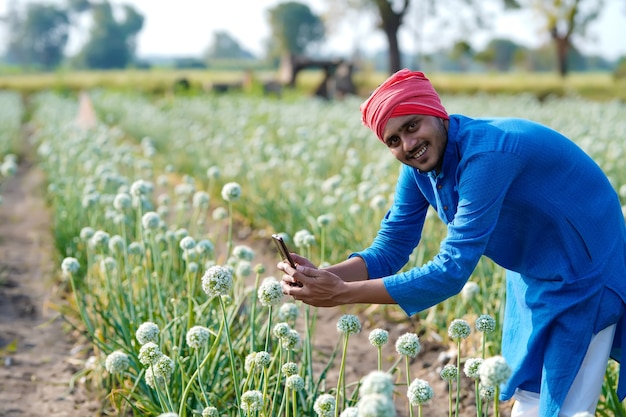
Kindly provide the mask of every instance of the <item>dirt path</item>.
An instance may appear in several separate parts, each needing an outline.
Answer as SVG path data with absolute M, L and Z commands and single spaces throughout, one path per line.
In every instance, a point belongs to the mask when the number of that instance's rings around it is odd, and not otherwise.
M 21 161 L 17 175 L 4 181 L 0 189 L 3 199 L 0 210 L 0 417 L 29 417 L 42 416 L 57 417 L 94 415 L 97 405 L 89 402 L 81 389 L 70 390 L 70 379 L 81 365 L 79 345 L 74 347 L 56 312 L 46 307 L 53 293 L 52 277 L 55 272 L 55 260 L 51 229 L 51 217 L 44 200 L 45 181 L 42 172 L 27 161 Z

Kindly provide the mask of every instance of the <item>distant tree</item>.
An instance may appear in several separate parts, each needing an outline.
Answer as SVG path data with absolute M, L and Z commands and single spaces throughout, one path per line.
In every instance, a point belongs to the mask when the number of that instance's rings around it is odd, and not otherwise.
M 307 5 L 297 2 L 285 2 L 277 5 L 269 10 L 269 21 L 271 29 L 272 46 L 275 50 L 270 52 L 270 56 L 280 56 L 285 54 L 294 55 L 300 55 L 305 54 L 307 50 L 311 45 L 324 39 L 325 34 L 325 30 L 323 22 L 319 16 L 315 15 Z
M 66 0 L 67 7 L 71 12 L 76 13 L 82 13 L 91 9 L 92 5 L 90 1 L 91 0 Z
M 377 25 L 385 34 L 388 46 L 388 71 L 392 73 L 402 68 L 401 46 L 398 37 L 401 27 L 406 26 L 417 36 L 421 36 L 423 28 L 415 26 L 423 25 L 427 20 L 431 25 L 434 21 L 441 30 L 442 37 L 449 37 L 453 29 L 457 31 L 457 42 L 464 42 L 468 33 L 478 28 L 487 28 L 494 17 L 488 13 L 485 0 L 448 0 L 444 1 L 426 0 L 419 1 L 403 0 L 326 0 L 333 14 L 346 14 L 350 11 L 369 12 L 374 12 L 378 19 Z M 489 4 L 496 5 L 510 1 L 508 0 L 490 0 Z M 411 14 L 415 14 L 418 18 L 418 24 L 413 21 L 407 22 Z
M 250 59 L 255 57 L 251 53 L 243 48 L 236 39 L 231 36 L 227 31 L 216 31 L 214 34 L 213 41 L 209 47 L 206 56 L 209 59 Z
M 112 7 L 108 1 L 92 4 L 93 23 L 88 41 L 83 47 L 77 57 L 77 61 L 83 66 L 93 69 L 106 69 L 125 68 L 134 61 L 136 47 L 136 36 L 143 27 L 144 17 L 131 6 L 123 5 L 124 19 L 119 23 L 115 18 Z
M 492 39 L 482 51 L 476 54 L 475 59 L 498 71 L 509 71 L 515 63 L 518 52 L 521 48 L 518 44 L 511 40 L 498 38 L 499 39 Z
M 568 1 L 558 0 L 507 0 L 507 5 L 517 8 L 531 9 L 543 20 L 545 30 L 549 35 L 555 47 L 558 73 L 564 78 L 568 72 L 568 55 L 572 46 L 572 38 L 574 34 L 585 36 L 586 29 L 590 23 L 597 19 L 604 6 L 604 0 L 572 0 Z
M 473 57 L 473 50 L 471 46 L 468 42 L 464 41 L 457 41 L 450 52 L 450 56 L 453 60 L 457 62 L 461 70 L 466 71 L 470 61 Z
M 412 0 L 343 0 L 339 1 L 335 0 L 326 0 L 329 6 L 334 20 L 339 20 L 339 15 L 345 15 L 350 11 L 356 11 L 368 13 L 373 13 L 378 17 L 377 28 L 383 31 L 387 40 L 388 50 L 387 61 L 388 59 L 388 70 L 391 74 L 402 68 L 400 46 L 398 38 L 398 32 L 409 9 Z
M 7 56 L 9 61 L 25 66 L 36 66 L 50 71 L 61 63 L 64 57 L 64 51 L 69 38 L 69 28 L 70 24 L 68 14 L 63 8 L 53 5 L 34 3 L 29 3 L 26 7 L 25 13 L 22 17 L 13 3 L 6 18 L 9 31 L 9 37 L 7 47 Z

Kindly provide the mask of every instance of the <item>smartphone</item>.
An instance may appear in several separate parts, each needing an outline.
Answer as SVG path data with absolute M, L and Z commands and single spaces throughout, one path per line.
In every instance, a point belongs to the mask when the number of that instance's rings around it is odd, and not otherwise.
M 294 268 L 296 268 L 296 264 L 293 259 L 290 255 L 290 252 L 287 247 L 285 243 L 283 238 L 279 235 L 277 234 L 273 234 L 272 237 L 280 253 L 282 258 L 286 261 Z

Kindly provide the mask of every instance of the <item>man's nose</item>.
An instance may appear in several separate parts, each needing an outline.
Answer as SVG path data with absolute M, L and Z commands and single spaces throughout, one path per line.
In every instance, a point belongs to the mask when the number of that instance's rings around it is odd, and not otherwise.
M 404 152 L 408 152 L 411 151 L 415 146 L 416 142 L 416 139 L 410 135 L 403 135 L 401 138 L 402 143 Z

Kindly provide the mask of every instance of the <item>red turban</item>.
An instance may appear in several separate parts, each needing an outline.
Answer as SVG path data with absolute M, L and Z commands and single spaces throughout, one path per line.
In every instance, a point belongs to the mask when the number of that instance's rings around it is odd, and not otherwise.
M 360 107 L 363 123 L 368 127 L 383 141 L 383 132 L 389 118 L 414 114 L 435 116 L 440 118 L 449 119 L 447 112 L 440 102 L 440 98 L 432 85 L 422 72 L 413 71 L 402 69 L 391 76 L 378 87 Z

